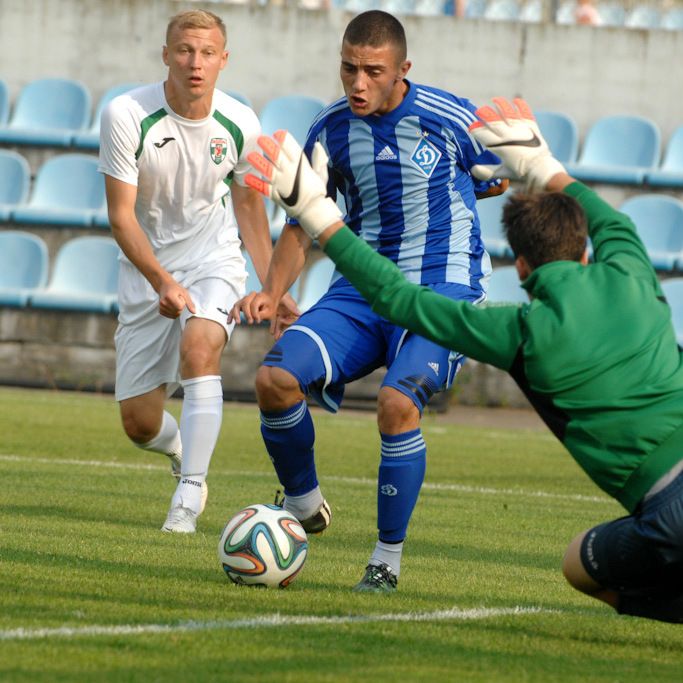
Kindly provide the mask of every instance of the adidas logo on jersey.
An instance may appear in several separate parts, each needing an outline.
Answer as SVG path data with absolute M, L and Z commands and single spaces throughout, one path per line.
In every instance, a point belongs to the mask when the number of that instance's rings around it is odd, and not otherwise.
M 398 158 L 397 156 L 387 144 L 376 156 L 375 159 L 376 161 L 395 160 Z

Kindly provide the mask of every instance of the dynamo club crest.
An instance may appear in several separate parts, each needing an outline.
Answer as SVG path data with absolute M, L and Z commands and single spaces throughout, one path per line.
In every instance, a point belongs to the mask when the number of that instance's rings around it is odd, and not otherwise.
M 224 160 L 226 156 L 227 144 L 227 139 L 223 138 L 212 138 L 210 141 L 210 152 L 211 158 L 216 165 L 220 164 Z
M 434 170 L 442 155 L 442 154 L 433 144 L 423 137 L 421 137 L 410 158 L 411 162 L 416 165 L 427 178 L 430 178 Z

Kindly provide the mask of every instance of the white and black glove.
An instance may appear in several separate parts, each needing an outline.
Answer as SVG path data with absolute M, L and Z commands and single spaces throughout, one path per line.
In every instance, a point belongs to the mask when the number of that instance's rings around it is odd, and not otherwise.
M 290 217 L 297 219 L 304 231 L 314 240 L 331 225 L 342 220 L 342 213 L 338 206 L 327 194 L 327 170 L 328 158 L 320 142 L 314 145 L 311 164 L 299 144 L 288 131 L 278 130 L 273 137 L 263 136 L 258 137 L 258 143 L 265 153 L 266 157 L 256 152 L 250 153 L 247 158 L 252 165 L 264 178 L 248 174 L 245 179 L 248 185 L 267 196 L 284 209 Z
M 471 135 L 493 153 L 500 157 L 503 163 L 496 165 L 476 165 L 471 168 L 472 175 L 482 180 L 488 180 L 493 177 L 511 178 L 525 181 L 528 189 L 544 189 L 548 182 L 555 174 L 566 172 L 562 164 L 553 157 L 547 143 L 543 137 L 530 107 L 523 99 L 517 98 L 511 103 L 503 97 L 492 98 L 495 107 L 485 106 L 478 108 L 475 113 L 480 120 L 471 124 L 469 128 Z

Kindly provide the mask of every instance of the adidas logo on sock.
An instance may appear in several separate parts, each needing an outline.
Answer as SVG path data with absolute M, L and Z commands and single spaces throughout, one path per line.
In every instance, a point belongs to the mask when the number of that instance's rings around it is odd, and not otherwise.
M 438 375 L 439 371 L 439 364 L 435 362 L 429 362 L 428 365 L 435 373 L 436 374 Z
M 396 160 L 397 156 L 392 150 L 388 144 L 376 155 L 375 160 L 379 161 L 384 160 Z

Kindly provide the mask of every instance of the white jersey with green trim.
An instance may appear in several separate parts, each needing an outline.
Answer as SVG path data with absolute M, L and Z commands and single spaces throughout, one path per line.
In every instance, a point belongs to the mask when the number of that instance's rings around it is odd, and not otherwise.
M 245 186 L 244 177 L 249 170 L 247 155 L 256 149 L 261 127 L 257 117 L 250 108 L 219 90 L 214 91 L 211 116 L 198 120 L 186 119 L 175 113 L 166 101 L 163 82 L 135 89 L 112 100 L 103 112 L 101 120 L 99 171 L 114 178 L 137 187 L 136 216 L 162 266 L 169 271 L 187 271 L 203 264 L 239 254 L 240 241 L 230 194 L 230 185 L 233 181 Z

